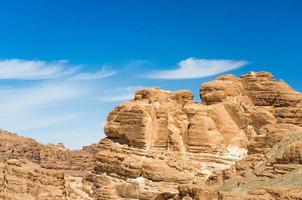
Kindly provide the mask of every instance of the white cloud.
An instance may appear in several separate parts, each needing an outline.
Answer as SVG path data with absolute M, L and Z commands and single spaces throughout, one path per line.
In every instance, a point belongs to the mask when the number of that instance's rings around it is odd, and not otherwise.
M 6 130 L 37 139 L 43 142 L 53 142 L 60 141 L 66 143 L 68 147 L 79 148 L 92 142 L 96 142 L 103 136 L 100 127 L 101 122 L 106 119 L 107 113 L 101 109 L 106 108 L 105 103 L 97 99 L 101 94 L 111 94 L 112 88 L 88 80 L 95 80 L 114 75 L 118 72 L 105 68 L 93 73 L 86 73 L 83 69 L 84 67 L 69 65 L 67 61 L 62 61 L 50 62 L 35 60 L 31 60 L 9 59 L 10 60 L 0 60 L 0 79 L 23 80 L 38 80 L 33 82 L 5 81 L 0 81 L 0 129 Z
M 189 58 L 184 60 L 178 63 L 178 68 L 176 69 L 170 70 L 156 71 L 152 72 L 145 76 L 146 78 L 153 79 L 191 79 L 205 77 L 218 74 L 238 68 L 248 64 L 248 62 L 243 60 L 227 60 L 205 59 L 199 59 L 191 57 Z
M 134 93 L 123 93 L 125 94 L 120 94 L 112 95 L 102 96 L 101 99 L 100 97 L 101 101 L 109 102 L 118 101 L 123 101 L 130 100 L 134 97 Z
M 43 129 L 59 126 L 74 120 L 79 116 L 76 110 L 70 111 L 65 110 L 66 106 L 75 99 L 85 95 L 85 90 L 79 86 L 65 82 L 61 83 L 50 82 L 50 83 L 39 84 L 39 86 L 18 88 L 8 88 L 0 90 L 0 128 L 21 133 L 24 131 L 34 130 L 39 128 Z
M 35 108 L 45 105 L 50 105 L 54 103 L 74 98 L 83 94 L 83 89 L 77 85 L 72 84 L 65 82 L 63 83 L 49 83 L 39 84 L 38 86 L 32 87 L 19 88 L 15 89 L 13 88 L 0 90 L 0 103 L 2 109 L 9 109 L 10 111 L 15 110 Z
M 34 80 L 53 79 L 65 77 L 68 77 L 74 80 L 93 80 L 100 79 L 114 75 L 118 72 L 111 70 L 107 70 L 105 66 L 99 71 L 91 73 L 81 72 L 80 70 L 80 66 L 74 66 L 69 64 L 67 60 L 61 60 L 57 61 L 49 62 L 38 60 L 33 60 L 11 59 L 7 59 L 3 60 L 0 60 L 0 79 L 25 80 Z
M 129 86 L 125 87 L 119 87 L 109 92 L 111 93 L 107 95 L 105 94 L 103 94 L 99 99 L 104 102 L 110 102 L 125 101 L 133 99 L 135 94 L 135 91 L 140 88 L 144 88 L 146 87 L 138 86 Z
M 72 67 L 68 66 L 68 61 L 64 60 L 57 61 L 53 62 L 49 62 L 37 60 L 33 60 L 11 59 L 6 59 L 4 60 L 0 60 L 0 79 L 4 79 L 25 80 L 33 80 L 50 79 L 57 78 L 73 74 L 79 69 L 76 65 Z
M 112 76 L 116 74 L 117 72 L 112 70 L 108 70 L 104 67 L 99 71 L 91 73 L 81 73 L 77 74 L 72 77 L 73 80 L 96 80 Z
M 98 94 L 105 93 L 110 94 L 111 88 L 105 91 L 98 84 L 97 86 L 88 82 L 82 82 L 67 80 L 50 80 L 52 81 L 35 82 L 34 85 L 15 85 L 8 87 L 0 87 L 0 129 L 7 130 L 22 135 L 36 139 L 40 142 L 47 143 L 53 143 L 62 142 L 68 147 L 78 149 L 82 146 L 96 142 L 104 136 L 102 132 L 102 122 L 106 120 L 107 114 L 105 103 L 96 98 Z

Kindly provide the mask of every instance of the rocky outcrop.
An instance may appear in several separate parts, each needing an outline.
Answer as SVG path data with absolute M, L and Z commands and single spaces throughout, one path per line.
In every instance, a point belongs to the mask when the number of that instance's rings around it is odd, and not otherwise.
M 15 200 L 32 199 L 50 200 L 57 199 L 78 199 L 89 200 L 92 192 L 92 184 L 86 181 L 85 181 L 83 177 L 74 177 L 66 175 L 63 171 L 44 169 L 37 164 L 32 163 L 25 160 L 21 160 L 9 159 L 5 163 L 1 163 L 0 166 L 1 171 L 0 176 L 0 188 L 1 186 L 0 195 L 1 199 L 17 199 Z
M 201 97 L 207 105 L 220 103 L 224 105 L 240 128 L 244 130 L 249 140 L 250 145 L 248 147 L 250 153 L 255 152 L 263 152 L 279 141 L 287 135 L 301 130 L 302 95 L 291 88 L 284 81 L 276 81 L 270 73 L 266 72 L 262 72 L 256 73 L 252 72 L 239 78 L 229 75 L 220 77 L 215 80 L 203 85 L 201 89 Z
M 133 100 L 119 106 L 109 114 L 105 132 L 108 137 L 100 143 L 96 158 L 97 162 L 95 172 L 99 175 L 101 180 L 106 179 L 112 181 L 110 193 L 116 194 L 115 199 L 124 198 L 149 199 L 155 198 L 159 192 L 177 192 L 178 184 L 194 184 L 204 183 L 214 170 L 227 168 L 234 164 L 236 160 L 243 158 L 246 154 L 247 138 L 245 134 L 232 119 L 225 107 L 221 104 L 207 106 L 202 104 L 193 102 L 193 94 L 189 91 L 180 91 L 174 92 L 164 91 L 156 88 L 138 90 Z M 97 193 L 101 195 L 98 199 L 112 199 L 110 195 L 105 196 L 102 194 L 108 192 L 108 184 L 103 181 L 97 181 L 101 183 Z M 120 188 L 131 187 L 134 192 L 130 193 L 121 192 Z M 129 179 L 122 181 L 125 177 Z
M 302 141 L 300 140 L 295 142 L 294 142 L 289 145 L 276 156 L 277 162 L 280 163 L 287 164 L 291 163 L 302 164 Z
M 81 172 L 90 171 L 94 168 L 94 164 L 95 160 L 93 154 L 95 146 L 96 145 L 92 145 L 85 147 L 81 150 L 77 150 L 71 151 L 67 149 L 61 145 L 55 145 L 51 144 L 47 145 L 43 145 L 39 143 L 32 139 L 19 136 L 15 134 L 4 131 L 0 131 L 0 161 L 5 161 L 9 159 L 26 159 L 30 161 L 38 164 L 45 168 L 50 169 L 67 170 L 71 172 L 77 173 Z
M 227 179 L 222 175 L 232 168 L 237 160 L 259 156 L 273 148 L 275 144 L 295 133 L 301 131 L 301 94 L 292 89 L 282 81 L 276 81 L 270 73 L 262 72 L 248 74 L 238 78 L 231 75 L 222 76 L 213 81 L 202 85 L 200 95 L 203 101 L 199 103 L 193 102 L 193 94 L 189 91 L 179 91 L 173 92 L 161 90 L 157 88 L 149 89 L 142 89 L 137 91 L 133 100 L 118 106 L 108 116 L 105 132 L 108 137 L 99 144 L 96 156 L 96 166 L 95 171 L 98 188 L 96 195 L 96 199 L 125 199 L 129 198 L 140 199 L 151 199 L 155 198 L 168 199 L 172 196 L 179 198 L 189 197 L 197 199 L 191 195 L 184 195 L 177 189 L 181 185 L 186 185 L 198 189 L 198 185 L 202 184 L 221 185 Z M 292 144 L 277 155 L 275 160 L 281 161 L 284 156 L 291 161 L 300 162 L 297 144 Z M 217 193 L 218 189 L 214 195 L 226 198 L 231 193 Z M 125 193 L 124 188 L 128 188 L 131 192 Z M 289 159 L 288 154 L 292 154 Z M 195 192 L 186 192 L 191 194 Z
M 28 199 L 96 199 L 100 200 L 123 199 L 157 200 L 178 199 L 302 199 L 302 183 L 300 178 L 302 171 L 302 94 L 295 91 L 282 81 L 276 81 L 270 73 L 264 72 L 256 73 L 252 72 L 240 77 L 225 75 L 202 85 L 200 91 L 201 102 L 194 102 L 192 92 L 186 90 L 171 92 L 157 88 L 141 89 L 136 92 L 133 99 L 118 106 L 108 115 L 107 122 L 104 130 L 107 137 L 98 144 L 89 146 L 80 151 L 71 151 L 60 146 L 39 144 L 33 140 L 6 133 L 0 134 L 0 160 L 2 164 L 2 197 L 16 199 L 22 196 Z
M 29 138 L 22 137 L 5 131 L 0 131 L 0 199 L 23 199 L 51 200 L 56 199 L 82 199 L 93 199 L 92 181 L 89 181 L 89 175 L 95 165 L 95 160 L 93 155 L 94 145 L 85 148 L 77 151 L 71 151 L 65 148 L 61 145 L 43 145 Z

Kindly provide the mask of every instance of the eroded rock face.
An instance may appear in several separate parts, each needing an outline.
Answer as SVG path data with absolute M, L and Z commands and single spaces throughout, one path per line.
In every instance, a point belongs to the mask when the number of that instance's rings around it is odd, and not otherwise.
M 42 169 L 39 165 L 25 160 L 20 160 L 10 159 L 3 163 L 0 164 L 1 173 L 0 174 L 1 185 L 0 195 L 1 199 L 17 199 L 15 200 L 32 199 L 50 200 L 57 199 L 78 199 L 89 200 L 92 192 L 92 184 L 86 181 L 85 181 L 83 177 L 75 177 L 66 175 L 63 171 L 56 170 Z
M 189 91 L 179 91 L 175 92 L 165 91 L 158 89 L 142 89 L 137 92 L 133 101 L 118 106 L 114 111 L 109 114 L 108 120 L 105 129 L 105 133 L 111 140 L 116 141 L 122 144 L 127 144 L 132 147 L 136 148 L 147 149 L 155 147 L 165 149 L 169 149 L 182 152 L 198 150 L 203 148 L 215 150 L 217 148 L 222 148 L 231 145 L 242 147 L 246 146 L 247 139 L 241 131 L 237 124 L 233 121 L 231 116 L 226 109 L 224 105 L 218 104 L 208 106 L 198 103 L 193 103 L 193 94 Z
M 223 104 L 205 105 L 193 102 L 193 94 L 189 91 L 170 92 L 155 88 L 153 89 L 144 89 L 137 91 L 133 100 L 119 106 L 109 114 L 105 132 L 108 138 L 100 143 L 96 158 L 97 162 L 96 173 L 101 175 L 102 181 L 106 177 L 112 182 L 110 192 L 116 194 L 116 198 L 153 199 L 159 192 L 177 192 L 178 184 L 185 184 L 204 183 L 214 170 L 227 168 L 234 164 L 236 160 L 245 157 L 248 141 L 246 135 L 233 120 Z M 133 183 L 132 187 L 136 196 L 126 196 L 130 193 L 120 194 L 119 188 L 127 187 L 129 181 Z M 100 182 L 100 190 L 96 191 L 101 194 L 100 199 L 107 199 L 102 194 L 108 191 L 108 185 Z M 127 181 L 121 181 L 123 176 L 132 179 Z
M 23 137 L 4 131 L 0 131 L 0 161 L 5 161 L 8 159 L 26 159 L 38 164 L 45 168 L 50 169 L 58 169 L 67 170 L 71 172 L 78 173 L 90 171 L 94 168 L 94 164 L 95 160 L 93 155 L 94 147 L 96 145 L 91 145 L 81 150 L 77 150 L 71 151 L 60 145 L 43 145 L 39 143 L 32 139 Z
M 96 199 L 100 200 L 123 199 L 157 200 L 182 199 L 302 199 L 301 193 L 302 182 L 300 177 L 302 173 L 302 94 L 295 91 L 282 81 L 276 81 L 269 72 L 252 73 L 239 77 L 228 75 L 219 77 L 213 81 L 203 84 L 200 90 L 201 102 L 193 102 L 193 95 L 191 91 L 184 90 L 174 92 L 161 90 L 157 88 L 141 89 L 136 92 L 133 99 L 118 106 L 109 114 L 105 128 L 106 138 L 99 143 L 78 151 L 71 151 L 59 146 L 42 145 L 34 141 L 9 134 L 1 134 L 0 139 L 0 158 L 3 174 L 0 186 L 2 197 L 9 198 L 25 196 L 29 199 L 57 199 Z M 24 190 L 26 184 L 33 186 Z M 15 188 L 22 188 L 19 193 Z M 34 174 L 34 179 L 28 174 Z
M 112 194 L 117 199 L 125 199 L 129 198 L 142 199 L 153 199 L 159 193 L 163 193 L 156 198 L 166 199 L 173 198 L 198 198 L 194 196 L 179 194 L 178 186 L 185 185 L 198 189 L 197 185 L 206 183 L 220 185 L 224 179 L 220 174 L 222 170 L 228 169 L 235 164 L 236 160 L 242 159 L 247 155 L 247 151 L 252 155 L 260 155 L 269 150 L 277 143 L 292 134 L 301 131 L 301 102 L 302 98 L 301 94 L 295 91 L 282 81 L 276 81 L 270 73 L 261 72 L 248 74 L 238 78 L 232 75 L 222 76 L 211 82 L 202 85 L 200 94 L 203 101 L 199 103 L 193 102 L 193 94 L 189 91 L 179 91 L 175 92 L 165 91 L 156 88 L 150 89 L 144 89 L 137 91 L 133 100 L 118 106 L 108 116 L 105 132 L 108 137 L 100 143 L 98 152 L 96 156 L 97 163 L 96 168 L 97 179 L 106 180 L 106 184 L 99 180 L 99 188 L 96 192 L 98 199 L 110 199 Z M 286 148 L 278 154 L 278 162 L 299 162 L 301 157 L 299 143 Z M 225 198 L 232 194 L 216 193 L 214 195 Z M 131 194 L 122 192 L 121 188 L 131 188 Z
M 39 200 L 68 199 L 84 200 L 93 199 L 93 181 L 88 178 L 95 165 L 95 160 L 93 154 L 94 145 L 87 147 L 82 150 L 75 151 L 71 151 L 61 146 L 51 145 L 43 145 L 31 139 L 19 136 L 4 131 L 0 131 L 0 199 L 22 200 L 26 199 L 31 200 L 35 199 Z

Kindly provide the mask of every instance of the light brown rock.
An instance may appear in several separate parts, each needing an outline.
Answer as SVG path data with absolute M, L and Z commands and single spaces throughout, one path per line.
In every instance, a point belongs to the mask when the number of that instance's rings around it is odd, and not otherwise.
M 108 116 L 104 131 L 107 137 L 95 145 L 91 145 L 77 151 L 68 150 L 61 145 L 42 145 L 33 140 L 5 132 L 0 133 L 0 193 L 2 199 L 63 199 L 132 200 L 136 199 L 145 200 L 217 199 L 302 199 L 302 127 L 302 94 L 295 91 L 282 81 L 276 81 L 271 73 L 265 72 L 251 73 L 239 77 L 225 75 L 202 85 L 200 92 L 202 102 L 194 102 L 192 92 L 187 90 L 175 91 L 165 91 L 158 88 L 141 89 L 136 92 L 132 100 L 117 106 Z

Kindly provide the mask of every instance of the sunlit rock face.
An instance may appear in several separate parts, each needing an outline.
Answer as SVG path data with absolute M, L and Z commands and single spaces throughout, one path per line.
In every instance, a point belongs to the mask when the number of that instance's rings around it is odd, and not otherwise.
M 274 144 L 282 139 L 287 134 L 300 130 L 302 115 L 302 95 L 291 88 L 284 81 L 276 81 L 270 73 L 266 72 L 262 72 L 256 73 L 252 72 L 238 78 L 230 75 L 220 77 L 213 81 L 204 84 L 201 89 L 201 97 L 205 102 L 207 104 L 217 104 L 222 103 L 229 112 L 234 120 L 238 125 L 246 134 L 249 139 L 249 147 L 250 153 L 256 151 L 262 151 L 266 148 L 270 147 Z
M 81 150 L 77 150 L 71 151 L 61 145 L 55 145 L 51 144 L 45 145 L 39 143 L 32 139 L 24 137 L 18 136 L 15 134 L 0 130 L 0 161 L 4 162 L 9 159 L 25 159 L 37 164 L 38 164 L 47 169 L 52 169 L 65 170 L 71 173 L 76 174 L 82 174 L 88 171 L 93 170 L 95 161 L 93 152 L 95 145 L 91 145 Z
M 235 123 L 223 104 L 216 104 L 207 106 L 203 104 L 193 102 L 193 94 L 189 91 L 181 91 L 173 92 L 160 90 L 161 89 L 143 89 L 136 92 L 134 100 L 121 105 L 109 114 L 107 123 L 105 129 L 105 133 L 109 138 L 122 144 L 127 144 L 132 147 L 145 149 L 156 148 L 185 152 L 197 151 L 204 148 L 209 149 L 224 148 L 230 145 L 241 147 L 246 147 L 247 143 L 247 139 L 236 123 Z
M 0 199 L 19 200 L 45 200 L 62 199 L 88 200 L 93 199 L 93 182 L 88 178 L 95 165 L 93 149 L 94 149 L 94 144 L 79 151 L 71 151 L 60 145 L 44 145 L 39 143 L 32 139 L 23 137 L 4 131 L 0 131 Z
M 95 145 L 91 145 L 79 151 L 71 151 L 60 146 L 50 145 L 42 145 L 33 140 L 2 132 L 0 138 L 1 163 L 0 186 L 2 199 L 68 199 L 127 200 L 131 199 L 150 200 L 228 199 L 302 199 L 302 179 L 296 178 L 302 175 L 302 94 L 295 91 L 282 81 L 276 81 L 270 73 L 264 72 L 256 73 L 252 72 L 242 76 L 225 75 L 202 85 L 200 89 L 201 102 L 194 102 L 192 92 L 187 90 L 175 91 L 165 91 L 158 88 L 141 89 L 136 92 L 132 100 L 117 106 L 108 116 L 104 131 L 107 137 Z
M 175 93 L 158 89 L 143 89 L 136 92 L 134 100 L 121 105 L 109 114 L 107 124 L 105 128 L 105 133 L 108 137 L 121 143 L 124 143 L 134 147 L 143 148 L 149 146 L 154 146 L 162 148 L 168 148 L 168 147 L 181 149 L 185 147 L 180 142 L 184 140 L 182 136 L 188 128 L 189 123 L 187 115 L 183 110 L 183 106 L 188 102 L 192 102 L 193 94 L 189 91 L 180 91 Z
M 222 76 L 213 81 L 203 84 L 200 90 L 201 102 L 193 102 L 193 94 L 189 91 L 178 91 L 174 92 L 161 90 L 157 88 L 138 90 L 132 100 L 117 107 L 109 114 L 105 128 L 106 139 L 101 141 L 96 158 L 97 162 L 95 171 L 100 180 L 97 193 L 98 199 L 110 199 L 113 194 L 116 199 L 122 198 L 149 199 L 155 198 L 159 193 L 178 193 L 177 187 L 184 184 L 193 185 L 199 185 L 211 181 L 217 172 L 230 168 L 238 160 L 245 158 L 247 154 L 257 154 L 266 151 L 289 134 L 301 130 L 301 94 L 295 91 L 282 81 L 276 81 L 270 73 L 261 72 L 247 74 L 238 78 L 232 75 Z M 131 188 L 131 194 L 123 192 L 122 188 Z M 284 154 L 288 154 L 289 150 L 284 150 Z M 288 112 L 283 112 L 284 108 Z
M 43 168 L 37 164 L 24 160 L 9 159 L 5 163 L 1 163 L 0 166 L 1 171 L 0 175 L 1 185 L 0 183 L 1 189 L 0 195 L 1 199 L 21 200 L 26 199 L 48 200 L 59 199 L 79 199 L 88 200 L 92 199 L 92 183 L 84 180 L 86 178 L 69 175 L 63 171 Z

